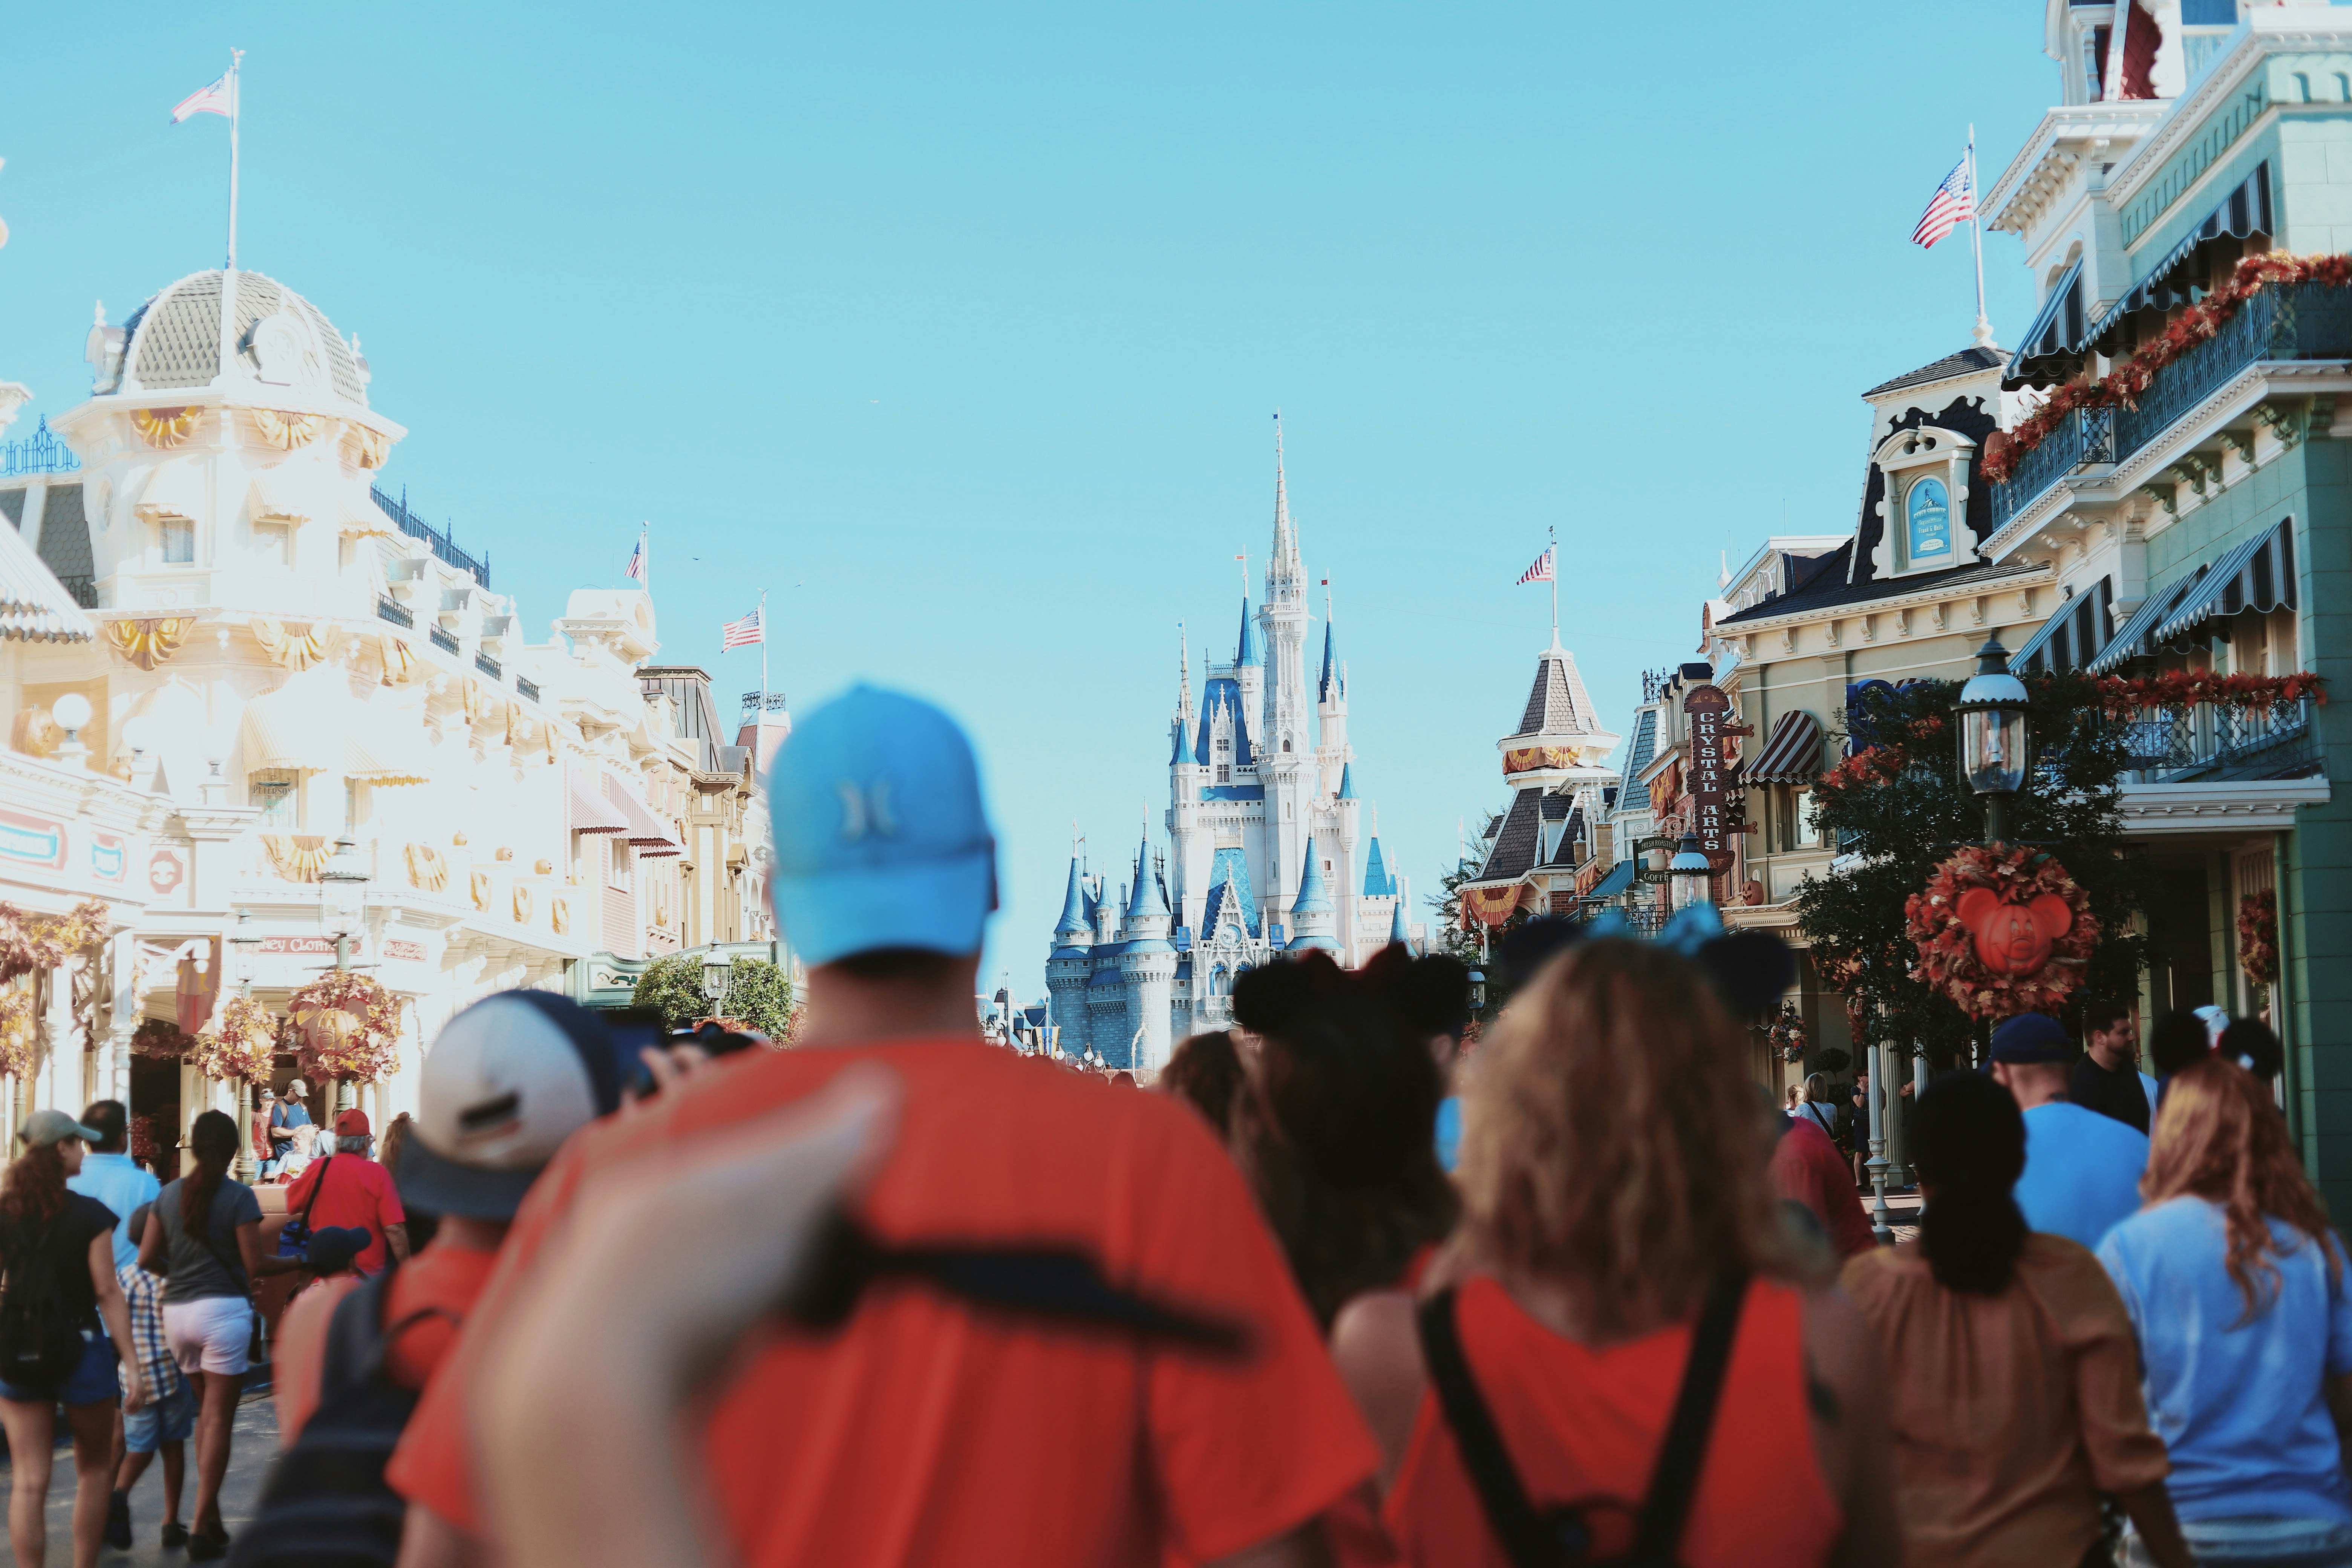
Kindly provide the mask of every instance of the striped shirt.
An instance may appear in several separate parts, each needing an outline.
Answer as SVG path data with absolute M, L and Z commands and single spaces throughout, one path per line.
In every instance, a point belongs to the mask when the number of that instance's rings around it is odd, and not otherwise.
M 184 1379 L 165 1340 L 161 1315 L 161 1293 L 164 1280 L 133 1263 L 118 1269 L 118 1279 L 129 1307 L 131 1346 L 141 1363 L 150 1403 L 177 1394 L 185 1388 Z

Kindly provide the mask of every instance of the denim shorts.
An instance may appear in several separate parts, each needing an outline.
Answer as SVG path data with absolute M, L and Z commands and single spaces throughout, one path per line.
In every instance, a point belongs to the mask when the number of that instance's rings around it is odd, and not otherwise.
M 116 1352 L 108 1335 L 94 1330 L 83 1330 L 84 1348 L 80 1360 L 65 1382 L 55 1392 L 44 1393 L 0 1382 L 0 1399 L 28 1403 L 45 1403 L 72 1406 L 111 1401 L 119 1396 Z
M 173 1393 L 159 1399 L 152 1396 L 140 1409 L 124 1414 L 125 1443 L 129 1452 L 153 1454 L 160 1445 L 186 1441 L 192 1435 L 198 1405 L 193 1386 L 183 1380 Z

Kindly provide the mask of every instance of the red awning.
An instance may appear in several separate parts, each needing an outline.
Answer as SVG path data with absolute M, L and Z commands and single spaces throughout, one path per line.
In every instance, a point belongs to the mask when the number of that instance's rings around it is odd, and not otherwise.
M 608 804 L 592 784 L 587 775 L 574 772 L 569 778 L 569 830 L 577 833 L 614 834 L 627 832 L 630 821 L 615 807 Z
M 608 803 L 626 819 L 624 829 L 629 842 L 636 847 L 641 857 L 651 858 L 683 855 L 684 847 L 646 807 L 632 796 L 608 775 L 605 787 Z

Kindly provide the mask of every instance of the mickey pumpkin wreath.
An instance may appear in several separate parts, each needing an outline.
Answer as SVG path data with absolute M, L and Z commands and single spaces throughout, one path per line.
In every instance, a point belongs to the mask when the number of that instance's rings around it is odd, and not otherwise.
M 2080 984 L 2101 931 L 2084 893 L 2056 858 L 2028 847 L 1969 846 L 1957 851 L 1906 903 L 1907 930 L 1920 954 L 1912 976 L 1947 994 L 1969 1017 L 1998 1020 L 2032 1011 L 2052 1011 L 2063 1005 Z

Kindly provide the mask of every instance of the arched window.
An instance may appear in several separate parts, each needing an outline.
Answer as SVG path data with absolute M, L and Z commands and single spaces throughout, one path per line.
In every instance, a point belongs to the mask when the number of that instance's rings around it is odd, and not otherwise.
M 1220 965 L 1213 971 L 1211 978 L 1211 995 L 1215 996 L 1224 996 L 1230 994 L 1231 985 L 1231 976 L 1225 966 Z

